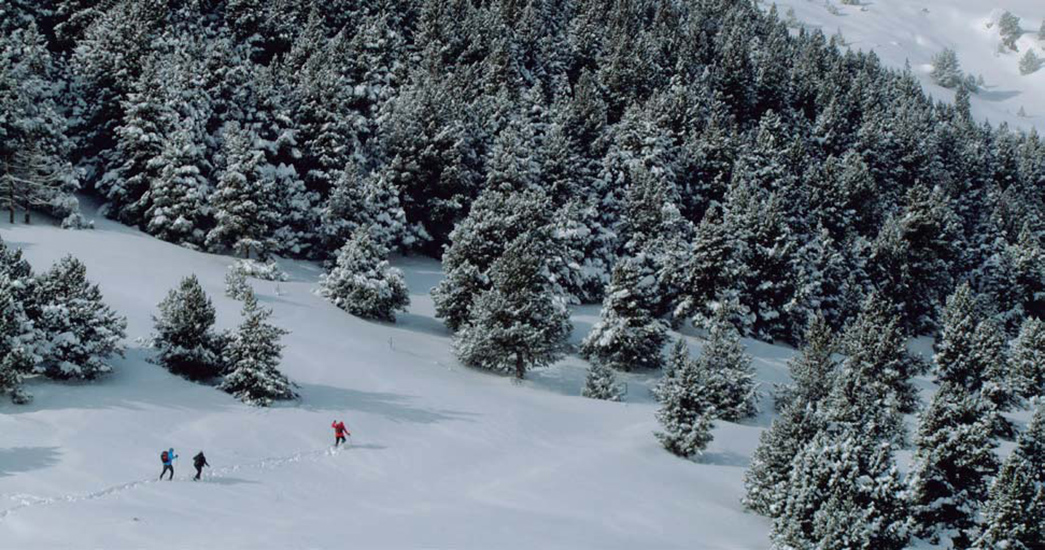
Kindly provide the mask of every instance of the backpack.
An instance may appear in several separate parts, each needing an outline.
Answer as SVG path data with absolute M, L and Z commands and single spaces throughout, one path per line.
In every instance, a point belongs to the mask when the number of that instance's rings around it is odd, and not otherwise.
M 168 451 L 163 451 L 161 454 L 161 460 L 165 465 L 169 460 L 169 456 Z

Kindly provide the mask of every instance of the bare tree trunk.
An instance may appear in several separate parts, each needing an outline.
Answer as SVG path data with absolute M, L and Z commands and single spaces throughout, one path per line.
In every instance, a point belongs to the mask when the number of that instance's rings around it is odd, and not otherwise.
M 24 223 L 28 225 L 31 224 L 30 213 L 30 203 L 27 195 L 24 202 Z
M 524 378 L 525 372 L 525 367 L 523 359 L 523 356 L 521 352 L 516 352 L 516 378 L 520 380 Z

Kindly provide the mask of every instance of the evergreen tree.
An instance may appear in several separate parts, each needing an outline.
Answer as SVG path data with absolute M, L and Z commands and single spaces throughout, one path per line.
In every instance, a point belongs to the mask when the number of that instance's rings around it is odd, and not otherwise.
M 850 433 L 831 433 L 823 430 L 792 460 L 792 471 L 788 481 L 787 497 L 780 514 L 774 519 L 772 537 L 775 548 L 819 548 L 840 550 L 853 548 L 900 549 L 905 547 L 908 539 L 907 510 L 902 495 L 902 483 L 894 463 L 893 454 L 889 445 L 865 440 Z
M 152 182 L 144 199 L 150 206 L 144 213 L 146 231 L 161 239 L 194 248 L 204 243 L 204 220 L 209 211 L 205 203 L 208 185 L 200 169 L 203 162 L 203 152 L 198 144 L 194 143 L 191 131 L 185 128 L 178 128 L 165 141 L 161 153 L 156 161 L 162 167 L 156 180 Z
M 1026 398 L 1045 395 L 1045 324 L 1033 317 L 1026 319 L 1021 328 L 1018 336 L 1013 342 L 1011 350 L 1013 383 L 1019 394 Z
M 123 355 L 125 331 L 128 322 L 105 304 L 99 286 L 87 281 L 85 265 L 70 255 L 60 260 L 47 272 L 37 277 L 34 302 L 40 316 L 33 319 L 35 328 L 40 331 L 43 341 L 39 343 L 36 352 L 42 359 L 36 370 L 51 378 L 62 379 L 76 378 L 90 380 L 113 370 L 108 361 L 113 355 Z
M 253 251 L 260 257 L 264 259 L 275 246 L 271 236 L 272 229 L 278 222 L 275 211 L 271 210 L 267 200 L 267 190 L 260 182 L 259 173 L 265 160 L 264 152 L 257 147 L 257 135 L 235 123 L 227 126 L 224 132 L 223 156 L 225 160 L 225 167 L 220 177 L 216 190 L 210 197 L 210 205 L 214 214 L 215 226 L 207 235 L 206 240 L 208 248 L 219 250 L 234 250 L 245 258 L 250 258 Z
M 962 283 L 948 299 L 942 318 L 942 329 L 936 348 L 935 360 L 939 374 L 940 382 L 960 385 L 970 390 L 976 390 L 980 387 L 984 373 L 973 354 L 974 343 L 980 318 L 979 305 L 968 283 Z
M 914 457 L 910 482 L 912 511 L 921 534 L 937 541 L 945 530 L 955 530 L 951 540 L 957 547 L 967 547 L 977 537 L 978 511 L 979 503 L 986 499 L 988 477 L 994 475 L 999 465 L 993 451 L 995 444 L 991 438 L 992 412 L 979 398 L 970 394 L 960 384 L 944 383 L 923 415 L 916 440 L 917 449 Z
M 225 295 L 235 300 L 241 300 L 245 299 L 247 295 L 253 293 L 253 289 L 247 281 L 245 270 L 240 269 L 238 264 L 232 264 L 226 272 L 225 281 L 226 285 L 225 290 Z
M 906 350 L 907 335 L 902 329 L 899 318 L 887 300 L 876 294 L 871 294 L 864 301 L 861 311 L 845 331 L 842 340 L 842 351 L 846 356 L 841 369 L 849 376 L 854 376 L 867 383 L 877 396 L 881 404 L 905 413 L 912 412 L 917 408 L 917 394 L 910 379 L 923 368 L 919 361 Z
M 788 363 L 793 385 L 788 392 L 784 405 L 789 401 L 800 405 L 804 403 L 817 405 L 827 397 L 833 385 L 839 366 L 834 356 L 837 351 L 836 339 L 823 315 L 817 315 L 805 332 L 804 344 L 797 356 Z M 778 409 L 785 409 L 778 402 Z
M 367 228 L 359 228 L 338 252 L 335 267 L 321 279 L 319 293 L 341 309 L 363 318 L 394 322 L 396 310 L 405 310 L 409 303 L 409 294 L 402 274 L 398 269 L 392 268 L 370 235 Z
M 707 328 L 707 338 L 700 357 L 695 361 L 696 368 L 704 379 L 703 383 L 713 406 L 715 417 L 727 421 L 733 422 L 753 416 L 757 413 L 757 406 L 759 395 L 754 378 L 754 370 L 751 357 L 746 354 L 740 340 L 740 336 L 734 327 L 731 318 L 735 305 L 729 304 L 720 304 Z
M 964 81 L 964 77 L 956 52 L 952 49 L 946 47 L 943 51 L 933 56 L 931 76 L 934 82 L 945 88 L 955 88 L 961 86 Z
M 181 280 L 178 289 L 172 289 L 159 305 L 160 317 L 154 317 L 155 333 L 152 337 L 151 346 L 157 350 L 156 361 L 173 373 L 195 380 L 206 380 L 219 375 L 223 371 L 219 338 L 213 331 L 215 320 L 215 309 L 194 274 Z
M 672 355 L 679 363 L 656 389 L 655 396 L 662 407 L 655 414 L 662 430 L 655 434 L 664 447 L 672 453 L 682 457 L 690 457 L 701 453 L 712 439 L 711 430 L 716 412 L 714 404 L 715 397 L 711 392 L 704 374 L 694 361 L 686 359 L 681 361 L 679 356 Z
M 581 393 L 582 396 L 597 399 L 612 401 L 622 401 L 624 394 L 624 388 L 618 383 L 616 375 L 613 369 L 599 361 L 594 361 L 589 366 L 584 386 Z
M 470 320 L 455 335 L 454 347 L 458 357 L 465 365 L 513 374 L 521 380 L 529 369 L 550 365 L 559 359 L 571 327 L 567 309 L 549 290 L 541 251 L 549 236 L 538 231 L 517 238 L 508 246 L 503 256 L 495 261 L 489 272 L 491 287 L 478 296 L 471 308 Z
M 1045 62 L 1037 55 L 1033 49 L 1028 49 L 1026 53 L 1021 58 L 1019 64 L 1019 68 L 1021 75 L 1028 75 L 1037 72 Z
M 732 259 L 732 236 L 727 226 L 723 223 L 721 210 L 713 206 L 706 213 L 696 230 L 694 243 L 681 269 L 682 291 L 680 300 L 674 312 L 674 316 L 679 319 L 707 319 L 713 315 L 712 306 L 722 295 L 739 272 L 739 268 Z
M 283 347 L 279 340 L 288 332 L 267 322 L 273 311 L 259 306 L 252 292 L 244 299 L 243 321 L 228 343 L 223 362 L 227 365 L 227 373 L 219 386 L 221 390 L 231 394 L 248 404 L 267 407 L 273 400 L 289 400 L 297 397 L 292 384 L 278 369 Z
M 1021 26 L 1021 19 L 1007 10 L 1001 16 L 999 20 L 999 32 L 1001 36 L 1003 45 L 1014 51 L 1019 51 L 1016 42 L 1023 33 Z
M 984 505 L 984 532 L 973 547 L 977 550 L 990 550 L 1001 548 L 1016 550 L 1029 550 L 1040 547 L 1041 540 L 1045 540 L 1045 490 L 1045 484 L 1035 482 L 1032 467 L 1027 461 L 1014 453 L 1004 464 L 991 487 L 990 498 Z
M 761 434 L 759 444 L 752 456 L 751 463 L 745 475 L 746 492 L 743 502 L 746 507 L 764 516 L 777 517 L 782 513 L 789 494 L 788 484 L 794 459 L 817 434 L 826 428 L 824 420 L 818 415 L 815 403 L 796 398 L 786 406 L 768 429 Z
M 32 398 L 21 385 L 24 378 L 32 372 L 34 362 L 30 351 L 34 338 L 32 327 L 21 302 L 17 300 L 15 284 L 7 274 L 0 270 L 0 393 L 9 393 L 15 403 L 22 404 L 26 403 Z
M 662 348 L 666 338 L 666 326 L 650 314 L 651 302 L 655 297 L 655 280 L 644 268 L 642 258 L 624 258 L 615 266 L 610 285 L 607 291 L 600 319 L 582 343 L 581 355 L 594 363 L 600 363 L 618 370 L 627 371 L 642 369 L 659 369 L 663 364 Z

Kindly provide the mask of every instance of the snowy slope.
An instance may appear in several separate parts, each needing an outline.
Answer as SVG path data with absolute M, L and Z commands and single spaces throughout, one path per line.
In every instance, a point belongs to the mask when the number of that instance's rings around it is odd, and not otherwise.
M 953 100 L 954 92 L 934 84 L 929 76 L 932 56 L 947 48 L 955 49 L 964 72 L 983 76 L 986 86 L 970 100 L 974 115 L 996 125 L 1004 121 L 1015 128 L 1045 130 L 1045 69 L 1026 76 L 1019 74 L 1019 59 L 1030 48 L 1045 58 L 1045 41 L 1038 40 L 1038 32 L 1045 13 L 1045 4 L 1040 0 L 890 0 L 862 1 L 860 6 L 842 5 L 840 0 L 775 0 L 781 17 L 786 19 L 790 8 L 798 22 L 809 28 L 818 28 L 830 36 L 840 31 L 851 48 L 866 51 L 873 50 L 887 66 L 902 68 L 907 61 L 931 97 L 949 102 Z M 999 53 L 998 17 L 1007 10 L 1021 18 L 1024 34 L 1018 41 L 1019 52 Z M 1022 107 L 1027 117 L 1017 116 Z
M 453 359 L 448 334 L 434 315 L 428 291 L 441 278 L 437 262 L 407 258 L 396 263 L 406 271 L 413 305 L 396 326 L 354 319 L 312 294 L 320 271 L 310 263 L 284 262 L 293 280 L 281 284 L 253 281 L 262 303 L 275 309 L 274 322 L 292 331 L 286 339 L 284 371 L 301 386 L 301 403 L 269 409 L 253 409 L 212 388 L 189 383 L 146 361 L 148 354 L 132 341 L 149 333 L 155 305 L 181 277 L 195 272 L 217 305 L 220 326 L 238 323 L 238 304 L 223 296 L 223 277 L 230 258 L 188 251 L 100 218 L 95 231 L 70 232 L 47 226 L 0 225 L 0 237 L 24 250 L 38 272 L 67 252 L 80 257 L 112 306 L 129 317 L 129 349 L 114 375 L 94 385 L 33 383 L 34 402 L 28 406 L 0 405 L 0 548 L 346 548 L 767 548 L 768 522 L 741 509 L 742 476 L 768 413 L 747 425 L 719 424 L 708 454 L 698 463 L 681 460 L 662 450 L 652 435 L 656 425 L 646 377 L 629 378 L 629 405 L 577 398 L 584 375 L 583 362 L 573 356 L 519 386 L 507 379 L 463 368 Z M 788 350 L 750 341 L 763 383 L 785 380 Z M 345 419 L 353 432 L 353 447 L 335 454 L 330 452 L 332 419 Z M 160 451 L 172 445 L 180 455 L 175 482 L 157 482 Z M 213 466 L 206 484 L 189 481 L 190 457 L 202 448 Z M 576 311 L 574 342 L 578 342 L 597 317 L 598 307 Z M 700 339 L 688 337 L 696 354 Z

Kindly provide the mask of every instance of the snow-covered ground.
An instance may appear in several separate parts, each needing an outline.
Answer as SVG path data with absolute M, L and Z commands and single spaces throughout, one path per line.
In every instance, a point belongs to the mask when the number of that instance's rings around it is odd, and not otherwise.
M 0 548 L 469 548 L 767 548 L 769 522 L 741 509 L 742 477 L 769 413 L 745 425 L 720 423 L 708 453 L 697 463 L 678 459 L 658 447 L 649 376 L 629 378 L 629 404 L 608 403 L 578 397 L 586 367 L 574 356 L 522 383 L 460 367 L 452 357 L 449 335 L 434 315 L 428 292 L 441 276 L 437 262 L 409 258 L 396 262 L 406 272 L 413 304 L 396 326 L 366 322 L 338 310 L 312 293 L 321 271 L 311 263 L 283 262 L 292 280 L 284 283 L 252 281 L 263 304 L 275 309 L 274 322 L 288 329 L 283 370 L 300 386 L 301 402 L 262 410 L 249 407 L 212 388 L 187 382 L 146 361 L 150 353 L 133 342 L 149 333 L 156 305 L 181 277 L 195 273 L 215 302 L 222 327 L 239 322 L 239 304 L 223 296 L 223 277 L 231 258 L 189 251 L 100 218 L 97 230 L 72 232 L 45 225 L 0 225 L 0 237 L 23 250 L 38 272 L 68 252 L 83 260 L 110 304 L 129 318 L 128 352 L 112 376 L 92 384 L 31 383 L 35 400 L 29 407 L 0 403 Z M 787 349 L 749 341 L 764 384 L 786 380 Z M 345 419 L 353 433 L 352 448 L 331 454 L 331 420 Z M 174 482 L 158 482 L 160 450 L 173 446 L 180 457 Z M 191 456 L 204 449 L 213 467 L 202 484 L 190 480 Z M 577 309 L 575 344 L 598 318 L 597 306 Z M 699 338 L 688 337 L 694 354 L 699 352 Z
M 840 31 L 851 48 L 866 51 L 873 50 L 887 66 L 902 68 L 907 61 L 928 93 L 939 100 L 953 101 L 954 92 L 934 84 L 929 76 L 932 56 L 947 48 L 955 49 L 964 72 L 983 76 L 986 86 L 971 98 L 973 114 L 996 125 L 1004 121 L 1017 128 L 1045 130 L 1045 68 L 1029 75 L 1020 75 L 1019 60 L 1028 49 L 1033 49 L 1040 57 L 1045 58 L 1045 41 L 1039 40 L 1038 34 L 1045 12 L 1045 4 L 1040 0 L 863 0 L 859 5 L 843 5 L 840 0 L 775 0 L 781 17 L 786 18 L 792 9 L 796 20 L 808 28 L 818 28 L 830 36 Z M 1006 10 L 1021 18 L 1024 33 L 1017 43 L 1020 52 L 998 51 L 1001 40 L 996 22 Z M 1018 116 L 1021 108 L 1025 110 L 1026 117 Z M 767 0 L 762 3 L 767 6 L 773 3 Z

